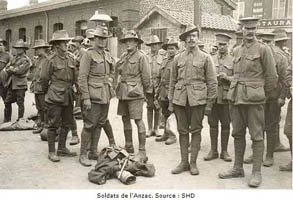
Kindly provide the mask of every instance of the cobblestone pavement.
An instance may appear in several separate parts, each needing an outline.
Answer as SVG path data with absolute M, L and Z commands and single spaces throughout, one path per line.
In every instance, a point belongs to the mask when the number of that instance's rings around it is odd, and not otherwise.
M 180 160 L 179 143 L 169 146 L 154 141 L 154 137 L 147 139 L 147 151 L 150 162 L 154 163 L 156 170 L 156 176 L 152 178 L 138 177 L 135 184 L 128 186 L 124 185 L 115 179 L 107 181 L 107 184 L 101 186 L 90 183 L 87 178 L 87 174 L 91 168 L 82 167 L 78 161 L 78 157 L 70 158 L 61 158 L 61 162 L 57 163 L 50 162 L 47 157 L 47 143 L 40 140 L 39 135 L 35 135 L 30 131 L 0 132 L 0 189 L 248 189 L 247 182 L 251 172 L 251 165 L 245 165 L 246 176 L 242 178 L 223 180 L 217 178 L 217 174 L 222 171 L 231 168 L 233 163 L 228 163 L 219 159 L 207 162 L 203 161 L 203 157 L 208 153 L 210 147 L 208 127 L 206 117 L 204 123 L 204 128 L 202 132 L 202 142 L 198 160 L 198 165 L 200 172 L 200 176 L 192 176 L 187 172 L 177 175 L 173 175 L 169 172 L 177 165 Z M 262 168 L 263 182 L 260 189 L 292 189 L 292 173 L 281 173 L 278 169 L 279 165 L 289 162 L 290 156 L 290 152 L 275 153 L 275 163 L 273 167 L 269 168 Z M 116 111 L 118 102 L 116 98 L 111 101 L 109 117 L 113 127 L 116 139 L 118 145 L 124 146 L 123 128 L 121 118 L 116 115 Z M 36 111 L 32 103 L 34 98 L 32 94 L 27 93 L 25 104 L 26 104 L 25 117 Z M 99 146 L 99 150 L 108 145 L 105 134 L 102 134 Z M 247 144 L 246 157 L 251 154 L 251 142 L 247 133 Z M 228 150 L 233 158 L 233 140 L 231 136 Z M 3 102 L 0 100 L 0 108 L 1 110 L 0 121 L 3 121 Z M 136 150 L 138 143 L 136 130 L 134 127 L 134 140 Z M 70 149 L 79 152 L 79 145 L 73 146 L 68 145 Z M 13 118 L 16 119 L 17 106 L 13 105 Z M 282 133 L 282 142 L 287 146 L 289 145 L 286 138 Z M 78 120 L 78 132 L 80 133 L 82 126 L 82 121 Z M 283 108 L 282 118 L 284 118 L 286 108 Z M 143 116 L 146 123 L 146 109 Z M 281 121 L 281 128 L 284 124 L 284 120 Z M 92 164 L 96 164 L 93 160 Z M 69 133 L 69 140 L 71 135 Z

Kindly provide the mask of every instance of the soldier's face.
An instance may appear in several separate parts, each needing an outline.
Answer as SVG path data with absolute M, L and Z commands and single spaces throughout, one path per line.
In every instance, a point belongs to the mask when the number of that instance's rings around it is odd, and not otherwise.
M 62 52 L 66 52 L 67 50 L 67 45 L 68 41 L 60 41 L 56 46 L 56 48 L 62 51 Z
M 178 49 L 174 46 L 168 46 L 167 49 L 168 55 L 172 57 L 173 56 L 176 54 L 177 50 Z
M 107 38 L 99 37 L 95 37 L 95 46 L 101 48 L 105 48 L 107 43 Z
M 89 41 L 89 43 L 91 47 L 94 47 L 95 43 L 94 38 L 89 38 L 90 43 Z
M 45 48 L 38 48 L 34 50 L 36 51 L 35 54 L 37 56 L 44 55 L 45 53 Z
M 257 28 L 255 27 L 251 27 L 243 26 L 243 38 L 247 40 L 253 40 L 255 37 Z
M 157 51 L 161 48 L 161 45 L 159 44 L 153 44 L 149 47 L 151 47 L 151 51 L 154 51 L 152 52 Z
M 23 54 L 25 51 L 24 49 L 20 48 L 16 48 L 16 54 L 19 55 Z
M 225 43 L 220 43 L 218 44 L 219 52 L 219 53 L 223 54 L 227 52 L 228 50 L 228 45 Z
M 194 32 L 189 33 L 186 38 L 186 46 L 190 48 L 193 48 L 197 46 L 198 38 L 199 40 L 198 36 L 198 32 L 194 31 Z
M 5 47 L 3 43 L 0 43 L 0 52 L 4 52 L 5 51 Z
M 136 40 L 132 39 L 128 39 L 125 44 L 127 49 L 127 51 L 133 51 L 137 48 L 138 44 Z

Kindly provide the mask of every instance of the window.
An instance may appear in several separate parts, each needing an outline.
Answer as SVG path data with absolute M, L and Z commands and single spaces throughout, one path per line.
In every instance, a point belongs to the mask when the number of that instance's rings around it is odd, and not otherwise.
M 9 49 L 10 47 L 11 42 L 12 38 L 12 32 L 9 28 L 8 31 L 7 29 L 5 35 L 7 43 L 6 47 Z
M 43 39 L 43 31 L 42 26 L 36 26 L 35 29 L 35 40 L 42 39 Z
M 275 19 L 280 19 L 285 17 L 285 10 L 286 4 L 286 0 L 273 0 L 272 14 L 272 18 Z
M 22 39 L 25 43 L 26 41 L 26 29 L 24 28 L 20 28 L 19 31 L 19 39 Z
M 234 18 L 237 19 L 244 17 L 245 7 L 245 2 L 237 2 L 237 8 L 235 12 L 234 10 Z
M 151 29 L 151 34 L 153 35 L 157 35 L 159 37 L 160 41 L 164 41 L 162 42 L 166 41 L 167 35 L 167 28 L 160 28 L 156 29 Z
M 79 21 L 76 22 L 75 35 L 78 36 L 84 36 L 84 38 L 86 34 L 85 34 L 88 27 L 87 26 L 87 21 L 83 20 Z
M 111 17 L 113 21 L 110 21 L 109 23 L 109 27 L 110 31 L 113 36 L 113 37 L 117 37 L 118 31 L 119 33 L 118 22 L 118 17 L 112 16 Z
M 58 30 L 63 30 L 63 24 L 61 23 L 55 23 L 53 26 L 53 32 L 57 31 Z

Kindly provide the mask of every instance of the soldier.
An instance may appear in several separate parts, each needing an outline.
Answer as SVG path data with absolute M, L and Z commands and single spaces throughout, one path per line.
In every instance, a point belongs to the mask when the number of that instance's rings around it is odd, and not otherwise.
M 230 132 L 230 121 L 229 106 L 228 102 L 227 95 L 232 78 L 233 72 L 233 57 L 229 54 L 228 49 L 229 42 L 232 38 L 231 36 L 224 33 L 219 33 L 215 35 L 219 50 L 218 54 L 212 57 L 215 64 L 218 80 L 218 96 L 215 103 L 214 103 L 212 108 L 212 112 L 210 116 L 208 116 L 208 122 L 210 127 L 210 131 L 211 149 L 207 156 L 203 159 L 207 161 L 218 158 L 219 154 L 218 153 L 218 126 L 219 120 L 221 123 L 221 151 L 220 158 L 227 162 L 233 161 L 232 160 L 227 150 Z
M 212 51 L 210 53 L 211 56 L 213 56 L 217 55 L 218 51 L 218 49 L 217 45 L 216 45 L 212 47 Z
M 5 117 L 4 121 L 9 122 L 7 121 L 11 121 L 12 108 L 11 104 L 15 102 L 17 103 L 18 107 L 18 119 L 23 118 L 25 109 L 24 106 L 25 93 L 28 87 L 27 84 L 27 73 L 30 68 L 32 65 L 32 63 L 30 59 L 26 54 L 26 50 L 29 49 L 27 43 L 21 39 L 16 42 L 16 44 L 12 47 L 16 49 L 16 51 L 17 55 L 11 60 L 9 67 L 5 69 L 9 76 L 7 83 L 8 88 L 7 93 L 7 95 L 4 104 L 5 102 Z
M 167 51 L 168 52 L 168 56 L 163 59 L 162 65 L 159 71 L 157 78 L 157 84 L 158 84 L 156 92 L 156 100 L 157 98 L 160 102 L 160 106 L 161 105 L 164 122 L 164 134 L 160 137 L 155 139 L 156 142 L 166 141 L 165 142 L 166 145 L 170 145 L 176 143 L 176 135 L 171 131 L 167 131 L 166 128 L 166 121 L 170 115 L 171 114 L 169 110 L 168 111 L 169 103 L 168 95 L 169 93 L 169 86 L 171 73 L 172 65 L 173 64 L 175 55 L 176 55 L 179 48 L 178 42 L 175 39 L 171 38 L 167 43 L 163 45 L 163 49 Z
M 44 66 L 45 68 L 48 61 L 48 56 L 46 52 L 47 49 L 50 48 L 50 44 L 45 43 L 45 41 L 41 39 L 35 41 L 35 46 L 32 48 L 35 49 L 35 55 L 38 56 L 36 62 L 34 63 L 35 67 L 35 70 L 32 82 L 33 91 L 35 95 L 35 101 L 39 116 L 40 116 L 41 126 L 37 129 L 33 131 L 34 134 L 42 132 L 47 121 L 46 119 L 47 115 L 46 114 L 45 95 L 41 85 L 40 82 L 41 71 Z
M 198 42 L 198 47 L 200 50 L 205 52 L 204 47 L 204 43 L 201 41 Z
M 275 148 L 276 139 L 278 136 L 278 126 L 281 112 L 281 108 L 285 103 L 286 94 L 287 92 L 285 79 L 286 75 L 286 71 L 288 67 L 288 62 L 285 56 L 278 52 L 278 48 L 274 44 L 274 40 L 275 34 L 271 33 L 260 33 L 259 36 L 262 41 L 263 42 L 269 45 L 273 53 L 276 65 L 276 69 L 278 76 L 278 84 L 276 88 L 272 92 L 270 96 L 268 96 L 265 105 L 265 130 L 267 141 L 267 146 L 266 150 L 267 150 L 265 159 L 262 165 L 266 167 L 270 167 L 273 165 L 274 161 L 273 157 Z M 245 159 L 245 163 L 249 164 L 253 162 L 253 156 L 248 157 L 250 158 Z
M 76 81 L 75 76 L 75 68 L 74 64 L 67 54 L 67 44 L 71 38 L 65 30 L 59 30 L 54 32 L 49 44 L 53 45 L 54 51 L 56 53 L 49 58 L 48 63 L 46 67 L 42 68 L 40 80 L 45 94 L 45 102 L 47 103 L 48 133 L 48 146 L 49 152 L 48 157 L 50 161 L 55 162 L 60 161 L 59 156 L 63 156 L 72 157 L 77 155 L 76 152 L 71 152 L 66 146 L 67 135 L 71 126 L 72 126 L 74 118 L 73 117 L 73 108 L 74 96 L 73 85 Z M 56 131 L 60 126 L 58 148 L 56 155 L 55 147 L 55 143 Z
M 279 168 L 280 171 L 287 171 L 291 172 L 292 170 L 292 63 L 293 65 L 292 61 L 287 70 L 286 79 L 286 85 L 290 92 L 289 91 L 288 97 L 290 100 L 288 105 L 286 119 L 284 128 L 284 132 L 287 137 L 288 138 L 291 152 L 291 161 L 286 165 L 281 165 Z
M 10 54 L 6 52 L 5 51 L 5 46 L 7 42 L 1 38 L 0 39 L 0 95 L 3 101 L 4 102 L 6 98 L 7 92 L 7 88 L 5 87 L 5 83 L 7 80 L 6 81 L 7 74 L 4 69 L 11 60 L 12 58 Z M 4 122 L 6 122 L 5 119 Z
M 181 52 L 175 57 L 172 69 L 169 92 L 169 111 L 172 112 L 174 111 L 177 119 L 178 127 L 181 156 L 181 161 L 177 167 L 171 171 L 172 174 L 178 174 L 190 170 L 191 175 L 198 175 L 199 171 L 197 167 L 197 159 L 201 141 L 202 121 L 205 115 L 211 115 L 212 105 L 217 95 L 217 80 L 215 68 L 212 59 L 210 55 L 200 50 L 198 46 L 199 30 L 195 25 L 188 25 L 186 31 L 178 37 L 183 41 L 185 41 L 186 49 Z M 188 157 L 189 133 L 191 133 L 191 155 L 190 164 Z
M 275 41 L 275 46 L 274 50 L 278 53 L 276 54 L 282 55 L 286 57 L 288 63 L 287 65 L 288 67 L 291 63 L 291 56 L 287 54 L 287 53 L 283 51 L 283 48 L 286 47 L 287 44 L 289 39 L 290 39 L 287 35 L 287 34 L 285 30 L 280 28 L 275 28 L 272 33 L 276 34 L 274 41 Z M 283 152 L 290 151 L 290 148 L 286 147 L 281 143 L 280 138 L 280 126 L 278 122 L 278 128 L 275 147 L 275 152 Z M 283 98 L 280 98 L 284 100 L 282 104 L 281 105 L 285 103 L 285 98 L 283 95 Z
M 150 63 L 152 80 L 152 93 L 150 93 L 146 95 L 147 101 L 147 111 L 148 131 L 146 137 L 157 136 L 159 136 L 159 132 L 160 112 L 160 108 L 158 102 L 155 98 L 155 91 L 157 87 L 156 78 L 157 77 L 163 61 L 164 55 L 165 53 L 162 51 L 158 51 L 161 49 L 161 45 L 163 44 L 156 35 L 151 35 L 151 39 L 149 43 L 145 44 L 151 48 L 151 51 L 147 55 Z M 154 121 L 154 125 L 153 127 L 153 123 Z
M 84 125 L 81 136 L 81 144 L 79 162 L 85 166 L 91 166 L 91 164 L 87 158 L 87 146 L 90 141 L 91 144 L 90 149 L 89 158 L 94 160 L 98 159 L 97 148 L 102 128 L 109 126 L 112 129 L 111 125 L 108 119 L 108 115 L 110 100 L 113 96 L 112 90 L 113 92 L 112 84 L 115 76 L 114 61 L 109 52 L 105 50 L 107 43 L 107 38 L 112 37 L 108 33 L 107 27 L 101 26 L 97 26 L 95 32 L 93 32 L 95 45 L 87 50 L 84 54 L 81 60 L 81 65 L 79 76 L 79 82 L 81 94 L 81 98 L 83 107 L 82 110 Z
M 251 187 L 257 187 L 262 183 L 261 172 L 261 167 L 264 149 L 263 133 L 265 124 L 264 113 L 264 105 L 266 98 L 275 87 L 277 83 L 277 78 L 278 78 L 275 66 L 275 62 L 270 48 L 265 44 L 256 40 L 255 35 L 256 32 L 258 19 L 251 17 L 241 19 L 243 35 L 244 39 L 242 44 L 235 49 L 234 53 L 233 66 L 234 74 L 228 94 L 228 99 L 231 103 L 230 112 L 233 130 L 232 135 L 234 139 L 235 159 L 233 168 L 226 172 L 219 174 L 219 178 L 225 179 L 229 178 L 244 177 L 243 163 L 243 159 L 246 143 L 245 137 L 246 133 L 246 128 L 248 127 L 251 137 L 253 145 L 253 163 L 252 176 L 250 177 L 248 185 Z
M 152 94 L 151 81 L 151 74 L 150 70 L 149 61 L 146 55 L 138 49 L 138 45 L 144 42 L 137 36 L 136 32 L 132 30 L 127 32 L 124 37 L 119 41 L 125 44 L 127 51 L 120 58 L 117 64 L 117 69 L 120 76 L 116 90 L 117 98 L 119 99 L 118 110 L 118 115 L 121 115 L 124 127 L 125 143 L 125 148 L 128 153 L 134 153 L 134 149 L 132 139 L 132 132 L 131 119 L 134 119 L 138 130 L 139 150 L 138 154 L 134 157 L 137 161 L 141 161 L 143 162 L 147 160 L 145 145 L 146 139 L 146 132 L 145 125 L 142 119 L 144 99 L 146 93 Z

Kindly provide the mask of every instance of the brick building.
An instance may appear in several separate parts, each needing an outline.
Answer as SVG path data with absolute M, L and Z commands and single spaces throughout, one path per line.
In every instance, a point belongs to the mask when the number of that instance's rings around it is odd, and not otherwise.
M 276 28 L 282 28 L 286 30 L 289 37 L 291 38 L 288 44 L 292 53 L 292 27 L 293 23 L 292 18 L 293 17 L 292 12 L 292 0 L 235 0 L 238 6 L 237 10 L 234 14 L 235 18 L 253 16 L 261 18 L 259 25 L 258 32 L 270 32 Z
M 237 22 L 232 17 L 233 12 L 236 8 L 236 4 L 232 1 L 228 0 L 202 0 L 198 1 L 190 0 L 149 0 L 145 1 L 141 1 L 140 15 L 141 17 L 140 21 L 134 26 L 140 33 L 143 40 L 148 41 L 150 40 L 150 35 L 153 34 L 158 35 L 163 42 L 168 37 L 173 37 L 178 38 L 179 34 L 183 32 L 187 24 L 194 23 L 195 20 L 199 22 L 202 30 L 201 39 L 205 44 L 205 50 L 209 52 L 211 48 L 215 43 L 215 38 L 214 34 L 220 31 L 227 33 L 234 37 L 234 33 L 237 28 Z M 194 16 L 196 6 L 193 2 L 200 3 L 200 15 L 198 15 L 199 19 Z M 143 46 L 144 51 L 150 49 Z M 234 41 L 231 46 L 236 42 Z
M 140 0 L 50 0 L 42 3 L 38 3 L 38 0 L 29 0 L 30 4 L 25 7 L 15 9 L 7 10 L 7 0 L 0 0 L 0 37 L 8 41 L 8 46 L 10 50 L 12 45 L 17 39 L 21 38 L 28 42 L 32 46 L 35 39 L 43 39 L 49 41 L 54 31 L 62 29 L 67 30 L 72 37 L 76 35 L 83 35 L 86 29 L 95 27 L 95 23 L 89 20 L 97 9 L 101 13 L 109 14 L 113 20 L 109 25 L 115 37 L 110 40 L 111 51 L 113 55 L 117 55 L 117 51 L 122 49 L 117 46 L 117 41 L 122 33 L 122 28 L 129 29 L 139 20 L 139 6 Z M 32 50 L 29 50 L 29 54 L 32 54 Z

